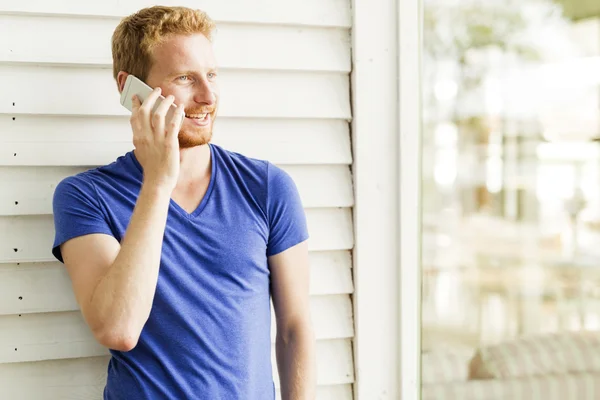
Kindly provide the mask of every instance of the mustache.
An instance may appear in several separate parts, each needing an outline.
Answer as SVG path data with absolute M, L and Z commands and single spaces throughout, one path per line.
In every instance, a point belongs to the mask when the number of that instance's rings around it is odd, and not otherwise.
M 205 114 L 203 113 L 211 114 L 215 111 L 215 107 L 204 107 L 202 108 L 186 109 L 184 110 L 185 114 L 191 115 L 198 114 Z

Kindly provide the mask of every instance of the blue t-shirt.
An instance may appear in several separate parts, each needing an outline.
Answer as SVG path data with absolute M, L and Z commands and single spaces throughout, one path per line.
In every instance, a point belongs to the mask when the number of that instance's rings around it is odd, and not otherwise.
M 285 171 L 266 161 L 252 159 L 211 144 L 212 174 L 207 192 L 195 211 L 189 214 L 171 199 L 163 243 L 158 282 L 150 316 L 142 331 L 137 346 L 127 353 L 112 350 L 104 396 L 105 400 L 205 399 L 210 400 L 270 400 L 275 398 L 271 358 L 270 323 L 270 273 L 267 258 L 308 239 L 306 219 L 297 189 L 292 179 Z M 66 178 L 57 186 L 53 201 L 56 234 L 53 249 L 56 258 L 63 262 L 59 246 L 69 239 L 86 234 L 99 233 L 111 235 L 121 242 L 131 217 L 142 184 L 143 170 L 132 151 L 108 165 Z

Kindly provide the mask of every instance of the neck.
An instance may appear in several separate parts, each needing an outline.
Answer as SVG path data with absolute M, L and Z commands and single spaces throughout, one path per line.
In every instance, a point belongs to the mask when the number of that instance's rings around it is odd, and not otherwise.
M 180 149 L 180 171 L 178 183 L 187 183 L 202 180 L 210 177 L 211 171 L 211 155 L 209 145 L 196 146 L 191 148 Z

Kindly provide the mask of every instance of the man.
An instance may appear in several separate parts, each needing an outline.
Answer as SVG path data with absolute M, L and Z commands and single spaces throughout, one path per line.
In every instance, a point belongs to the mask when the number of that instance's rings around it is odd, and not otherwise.
M 104 400 L 206 399 L 211 400 L 267 400 L 275 398 L 272 375 L 270 329 L 270 301 L 272 297 L 277 323 L 276 355 L 283 399 L 313 399 L 315 395 L 314 335 L 309 317 L 307 227 L 297 188 L 289 176 L 273 164 L 234 153 L 210 143 L 219 100 L 218 73 L 210 39 L 214 24 L 204 12 L 185 8 L 154 6 L 123 19 L 113 34 L 114 76 L 121 92 L 128 74 L 134 74 L 156 90 L 142 103 L 134 97 L 131 119 L 134 149 L 108 165 L 64 179 L 57 187 L 53 201 L 56 232 L 53 254 L 66 265 L 81 312 L 98 342 L 111 350 Z M 167 99 L 154 111 L 152 107 L 160 94 Z M 176 103 L 177 111 L 167 119 L 167 108 Z

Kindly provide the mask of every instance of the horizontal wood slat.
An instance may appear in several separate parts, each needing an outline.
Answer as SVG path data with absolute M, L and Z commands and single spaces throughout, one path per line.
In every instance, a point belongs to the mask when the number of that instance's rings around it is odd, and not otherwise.
M 0 193 L 0 215 L 29 215 L 52 214 L 52 202 L 53 194 L 58 183 L 66 177 L 85 170 L 85 168 L 71 167 L 0 167 L 0 185 L 3 189 Z M 303 204 L 305 208 L 326 207 L 349 207 L 353 205 L 352 182 L 349 168 L 344 166 L 287 166 L 282 169 L 288 172 L 298 187 Z
M 92 335 L 83 317 L 78 310 L 68 312 L 48 312 L 36 314 L 24 314 L 0 316 L 0 364 L 9 363 L 58 359 L 87 357 L 108 354 L 108 350 L 99 344 Z M 317 340 L 327 340 L 353 337 L 352 305 L 348 295 L 335 295 L 331 296 L 311 296 L 311 313 Z M 272 314 L 271 331 L 272 344 L 275 342 L 276 326 L 274 313 Z
M 245 25 L 221 23 L 214 35 L 214 46 L 219 68 L 227 69 L 298 70 L 349 72 L 351 63 L 350 52 L 350 35 L 348 29 L 290 27 L 267 25 Z M 111 36 L 119 21 L 114 19 L 24 16 L 6 15 L 0 14 L 0 63 L 23 63 L 50 64 L 55 66 L 86 65 L 112 69 Z M 30 35 L 31 26 L 44 33 L 33 40 Z
M 94 385 L 87 385 L 77 384 L 70 386 L 56 386 L 52 385 L 47 387 L 38 385 L 34 386 L 22 387 L 13 383 L 11 387 L 0 389 L 0 394 L 6 394 L 7 398 L 23 400 L 102 400 L 103 396 L 104 384 Z M 316 400 L 353 400 L 352 388 L 352 384 L 343 384 L 339 385 L 317 386 Z M 281 400 L 281 394 L 279 388 L 276 391 L 276 399 Z
M 220 115 L 240 117 L 329 118 L 350 119 L 349 82 L 347 74 L 337 73 L 253 71 L 227 70 L 220 73 Z M 72 115 L 99 115 L 103 116 L 130 115 L 129 111 L 120 104 L 117 87 L 110 70 L 87 68 L 61 68 L 0 65 L 0 86 L 3 94 L 0 103 L 0 114 L 8 114 L 14 117 L 19 114 Z
M 38 386 L 23 388 L 9 388 L 1 393 L 5 392 L 12 398 L 22 400 L 39 400 L 42 398 L 45 400 L 102 400 L 102 396 L 104 388 L 104 384 L 101 385 L 57 387 L 53 386 L 47 388 Z M 317 386 L 316 400 L 353 400 L 352 387 L 351 383 L 341 385 Z M 282 400 L 279 388 L 276 391 L 276 400 Z
M 0 315 L 73 311 L 79 309 L 72 291 L 70 279 L 64 266 L 58 262 L 49 262 L 45 263 L 24 263 L 0 264 Z M 351 260 L 349 251 L 326 251 L 324 252 L 310 252 L 311 277 L 310 286 L 310 294 L 315 295 L 330 295 L 349 294 L 353 292 L 353 285 L 351 273 Z
M 309 261 L 311 266 L 310 287 L 310 291 L 312 295 L 335 294 L 350 294 L 354 292 L 352 272 L 352 260 L 350 251 L 320 251 L 318 252 L 309 252 Z
M 218 22 L 229 22 L 303 25 L 316 26 L 351 27 L 351 12 L 349 0 L 304 0 L 300 2 L 293 0 L 255 0 L 251 2 L 244 0 L 229 0 L 225 2 L 216 2 L 212 0 L 162 0 L 160 4 L 192 7 L 207 11 L 211 17 Z M 146 0 L 129 0 L 125 1 L 117 0 L 90 1 L 72 0 L 54 0 L 50 3 L 46 0 L 31 0 L 20 2 L 12 0 L 0 0 L 0 13 L 9 14 L 42 15 L 94 16 L 103 17 L 123 17 L 152 4 Z
M 51 215 L 43 216 L 14 216 L 0 217 L 0 262 L 24 262 L 47 261 L 52 260 L 51 248 L 54 240 L 54 221 Z M 353 230 L 351 208 L 324 208 L 322 209 L 307 209 L 306 213 L 310 235 L 309 244 L 309 249 L 313 251 L 334 250 L 347 250 L 353 248 Z
M 0 114 L 0 165 L 29 166 L 94 166 L 108 164 L 124 152 L 133 148 L 131 130 L 128 117 L 63 117 L 53 116 L 19 115 L 15 117 Z M 250 157 L 266 159 L 277 164 L 287 165 L 294 164 L 352 164 L 349 125 L 345 120 L 311 119 L 253 119 L 218 117 L 215 123 L 213 143 L 232 151 L 239 152 Z
M 19 114 L 14 117 L 11 113 L 12 109 L 7 109 L 8 114 L 0 114 L 0 142 L 47 143 L 61 143 L 68 142 L 81 143 L 128 142 L 133 138 L 128 115 L 108 117 L 82 116 L 51 116 Z M 295 136 L 301 136 L 306 141 L 311 142 L 322 135 L 330 137 L 329 141 L 339 145 L 345 150 L 346 142 L 339 142 L 340 138 L 350 135 L 349 125 L 347 121 L 336 119 L 252 118 L 244 118 L 221 116 L 219 112 L 215 122 L 214 131 L 214 139 L 231 146 L 241 141 L 245 142 L 266 140 L 279 146 L 288 142 Z M 319 151 L 318 146 L 321 142 L 313 146 L 313 151 Z M 328 147 L 327 151 L 334 150 Z
M 323 340 L 317 341 L 316 348 L 317 380 L 317 384 L 322 385 L 334 385 L 345 384 L 354 382 L 354 373 L 353 362 L 352 343 L 350 339 L 337 339 L 333 340 Z M 273 349 L 273 374 L 275 378 L 275 386 L 279 388 L 279 379 L 275 359 L 275 352 Z
M 104 370 L 108 359 L 105 355 L 107 351 L 99 345 L 92 350 L 89 346 L 86 351 L 81 351 L 90 344 L 86 342 L 71 343 L 67 350 L 71 354 L 78 353 L 82 354 L 92 352 L 98 354 L 71 358 L 44 360 L 33 362 L 4 363 L 0 364 L 0 386 L 3 390 L 16 384 L 21 385 L 44 386 L 48 385 L 59 386 L 65 379 L 69 380 L 73 379 L 73 387 L 83 383 L 85 379 L 90 380 L 96 385 L 102 384 L 105 374 Z M 321 385 L 332 385 L 352 383 L 354 379 L 352 363 L 352 348 L 350 339 L 337 339 L 333 340 L 318 340 L 316 352 L 318 373 L 317 382 Z M 60 371 L 62 376 L 55 376 L 52 370 L 77 365 L 82 369 L 78 371 Z M 272 355 L 273 374 L 276 386 L 279 386 L 275 356 L 275 350 L 273 346 Z M 84 363 L 92 358 L 101 358 L 101 360 L 93 360 L 93 366 Z M 60 345 L 54 346 L 57 350 Z
M 317 386 L 316 400 L 353 400 L 352 384 L 339 384 L 341 385 Z M 279 390 L 277 390 L 276 395 L 276 400 L 282 400 L 281 394 Z
M 32 400 L 45 399 L 47 394 L 49 399 L 53 396 L 58 399 L 59 395 L 68 395 L 73 390 L 86 395 L 98 393 L 93 388 L 104 387 L 107 375 L 108 356 L 83 358 L 20 363 L 0 364 L 0 390 L 4 397 L 11 399 L 23 399 L 27 398 Z M 94 396 L 89 399 L 100 400 Z
M 317 340 L 351 338 L 354 336 L 352 303 L 349 295 L 328 295 L 326 296 L 311 296 L 310 300 L 311 304 L 311 316 Z M 271 321 L 271 334 L 273 343 L 276 337 L 276 324 L 275 315 L 273 311 Z

